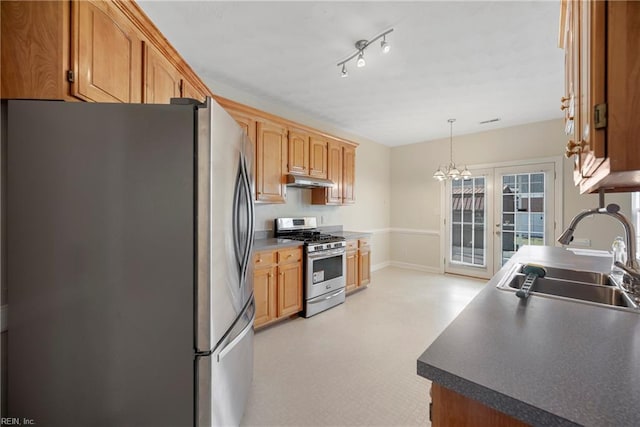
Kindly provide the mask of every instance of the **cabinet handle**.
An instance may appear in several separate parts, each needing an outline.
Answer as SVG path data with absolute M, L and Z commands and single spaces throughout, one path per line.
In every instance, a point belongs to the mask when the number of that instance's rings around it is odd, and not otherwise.
M 273 276 L 274 275 L 270 272 L 268 275 L 269 278 L 272 278 Z
M 565 96 L 561 97 L 561 103 L 563 103 L 570 100 L 572 98 L 568 97 L 563 97 Z
M 569 108 L 569 105 L 563 104 L 562 104 L 560 108 L 561 110 L 565 110 L 565 109 Z
M 575 142 L 571 140 L 566 144 L 565 156 L 566 158 L 570 158 L 574 155 L 578 154 L 582 151 L 586 144 L 587 143 L 583 140 L 582 140 L 578 143 Z
M 290 254 L 286 257 L 289 258 L 290 258 L 294 255 Z

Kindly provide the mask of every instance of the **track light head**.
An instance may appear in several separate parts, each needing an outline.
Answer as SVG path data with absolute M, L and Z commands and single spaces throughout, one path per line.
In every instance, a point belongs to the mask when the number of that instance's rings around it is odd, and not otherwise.
M 358 57 L 356 64 L 358 68 L 361 68 L 365 66 L 366 64 L 366 62 L 363 57 L 364 53 L 361 51 Z
M 381 43 L 381 49 L 384 54 L 387 54 L 391 49 L 391 45 L 387 42 L 386 41 L 386 36 L 387 35 L 383 36 L 383 40 Z
M 342 64 L 341 78 L 342 77 L 348 77 L 348 72 L 346 68 L 346 64 Z

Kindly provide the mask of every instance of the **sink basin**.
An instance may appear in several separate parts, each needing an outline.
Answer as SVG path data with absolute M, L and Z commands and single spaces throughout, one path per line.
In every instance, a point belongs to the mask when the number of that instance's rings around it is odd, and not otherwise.
M 640 312 L 638 304 L 611 279 L 607 273 L 574 270 L 544 266 L 546 273 L 545 277 L 536 279 L 531 290 L 531 296 L 535 295 L 561 299 L 576 302 L 599 305 L 606 307 Z M 521 288 L 526 278 L 522 271 L 526 264 L 522 263 L 514 266 L 511 271 L 498 283 L 497 287 L 502 290 L 516 291 Z
M 569 281 L 578 282 L 601 285 L 613 285 L 609 279 L 608 275 L 604 273 L 566 269 L 550 267 L 544 267 L 546 271 L 546 278 L 560 279 Z M 516 271 L 521 274 L 523 269 L 526 264 L 520 264 Z
M 633 305 L 625 294 L 615 287 L 573 281 L 563 280 L 545 277 L 546 278 L 537 278 L 532 289 L 532 293 L 538 293 L 585 301 L 612 306 L 623 307 L 633 307 Z M 526 276 L 522 274 L 515 274 L 508 283 L 509 288 L 516 290 L 521 288 Z

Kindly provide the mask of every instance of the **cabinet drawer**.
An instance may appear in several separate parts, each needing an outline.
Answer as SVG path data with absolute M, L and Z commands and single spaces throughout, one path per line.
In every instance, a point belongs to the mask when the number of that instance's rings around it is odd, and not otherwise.
M 255 267 L 264 267 L 277 264 L 277 251 L 266 251 L 264 252 L 258 252 L 254 254 L 254 263 Z
M 358 240 L 348 240 L 346 243 L 346 249 L 347 251 L 356 250 L 358 247 Z
M 278 250 L 278 263 L 280 264 L 284 263 L 297 262 L 301 261 L 302 257 L 302 248 L 296 247 L 297 248 Z
M 364 239 L 359 239 L 359 248 L 361 249 L 365 249 L 369 250 L 370 248 L 370 239 L 368 238 Z

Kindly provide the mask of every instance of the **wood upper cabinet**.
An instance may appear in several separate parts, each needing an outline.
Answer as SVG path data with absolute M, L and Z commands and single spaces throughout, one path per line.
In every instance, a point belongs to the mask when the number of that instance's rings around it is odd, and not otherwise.
M 326 189 L 322 188 L 316 188 L 312 189 L 312 204 L 337 205 L 342 204 L 342 185 L 343 169 L 342 142 L 330 140 L 328 143 L 328 171 L 327 178 L 333 182 L 334 186 Z
M 194 99 L 203 102 L 207 96 L 199 90 L 191 83 L 186 79 L 181 79 L 181 97 Z
M 561 17 L 561 44 L 565 51 L 566 94 L 563 99 L 567 122 L 576 126 L 572 133 L 568 127 L 567 156 L 574 155 L 574 181 L 580 188 L 581 193 L 599 191 L 636 191 L 640 189 L 640 146 L 637 142 L 640 138 L 640 122 L 637 117 L 640 100 L 640 78 L 638 74 L 640 67 L 640 2 L 630 1 L 592 1 L 567 0 L 562 2 Z
M 202 100 L 210 93 L 206 87 L 157 29 L 135 2 L 115 0 L 61 0 L 57 1 L 1 1 L 1 98 L 46 99 L 58 99 L 73 101 L 138 103 L 142 102 L 167 103 L 171 97 L 184 96 Z
M 72 38 L 74 67 L 77 71 L 72 87 L 72 94 L 87 101 L 104 102 L 141 103 L 142 71 L 142 41 L 135 28 L 129 23 L 123 13 L 109 2 L 99 1 L 78 1 L 72 3 L 73 19 Z
M 345 144 L 342 146 L 343 154 L 343 170 L 342 193 L 342 204 L 351 204 L 355 203 L 355 147 Z
M 318 188 L 312 190 L 312 204 L 337 205 L 355 203 L 355 156 L 356 146 L 349 143 L 345 143 L 335 140 L 329 140 L 327 152 L 328 154 L 328 169 L 327 178 L 335 183 L 333 187 L 328 189 Z
M 13 98 L 36 99 L 70 99 L 67 73 L 70 69 L 69 64 L 70 24 L 70 3 L 59 1 L 0 1 L 0 42 L 1 96 L 6 99 Z
M 328 175 L 328 143 L 326 139 L 320 136 L 311 135 L 309 139 L 309 175 L 313 177 L 323 178 L 326 179 Z
M 287 168 L 289 174 L 309 175 L 309 134 L 303 131 L 296 129 L 290 129 L 288 136 L 288 159 Z
M 267 121 L 257 121 L 257 128 L 256 155 L 256 201 L 270 203 L 286 203 L 286 188 L 285 179 L 287 159 L 287 131 L 285 127 L 279 124 Z
M 250 116 L 246 114 L 233 110 L 227 109 L 227 111 L 236 121 L 239 125 L 245 132 L 250 140 L 255 145 L 257 137 L 257 127 L 256 120 Z
M 172 98 L 181 96 L 181 76 L 178 70 L 151 45 L 145 43 L 144 56 L 144 70 L 145 80 L 144 89 L 145 93 L 144 100 L 145 103 L 159 104 L 168 104 Z

